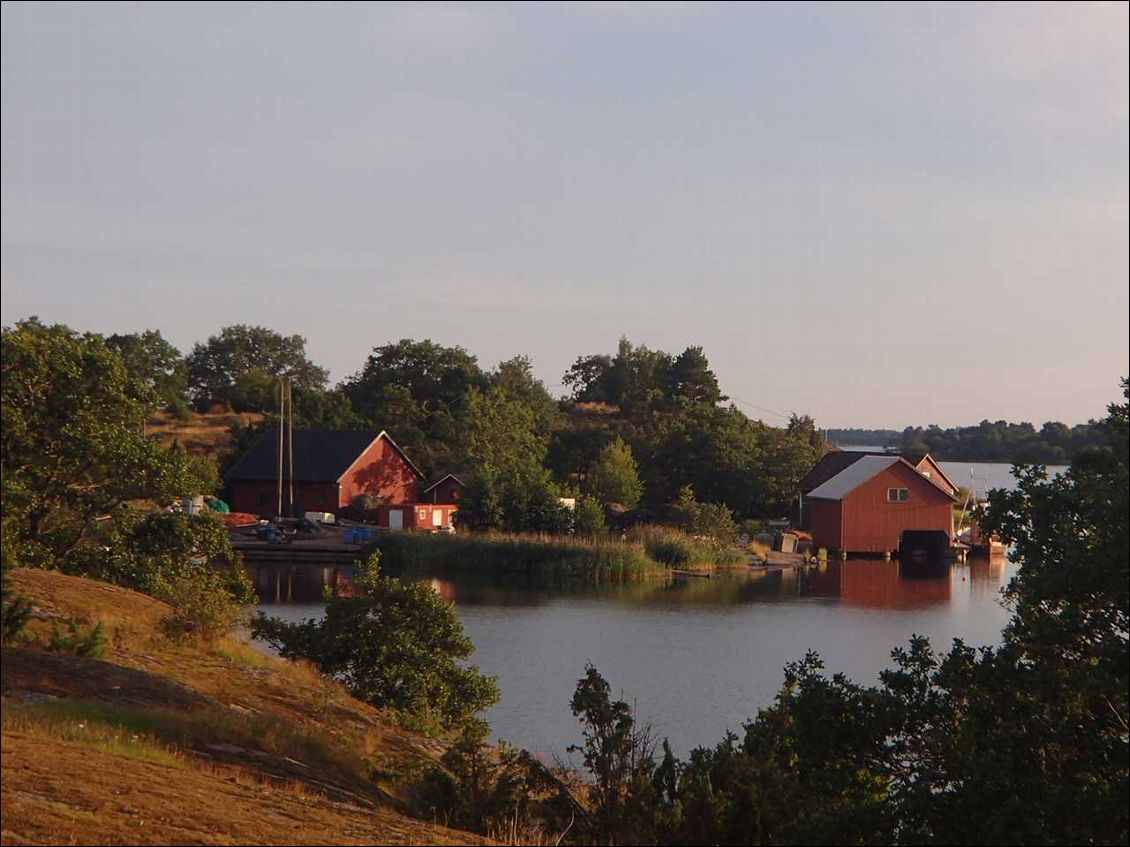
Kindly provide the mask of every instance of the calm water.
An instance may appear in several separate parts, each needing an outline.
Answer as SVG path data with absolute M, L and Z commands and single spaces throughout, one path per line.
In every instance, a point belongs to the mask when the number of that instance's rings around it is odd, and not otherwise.
M 979 498 L 984 498 L 987 491 L 996 488 L 1011 490 L 1016 485 L 1016 480 L 1012 473 L 1012 465 L 1007 463 L 939 461 L 938 464 L 953 483 L 971 490 Z M 866 446 L 848 445 L 841 448 L 850 451 L 861 451 L 882 452 L 882 446 Z M 1049 475 L 1056 475 L 1066 470 L 1068 465 L 1047 465 Z
M 477 650 L 473 659 L 483 672 L 498 676 L 502 701 L 486 714 L 496 737 L 542 753 L 560 753 L 579 740 L 577 724 L 567 705 L 586 663 L 594 663 L 621 695 L 636 702 L 640 717 L 650 720 L 679 753 L 718 741 L 726 729 L 739 730 L 744 720 L 771 703 L 782 681 L 782 666 L 816 649 L 831 671 L 842 671 L 858 681 L 872 682 L 889 663 L 889 651 L 916 633 L 928 636 L 941 648 L 958 636 L 975 645 L 995 644 L 1008 615 L 999 602 L 999 590 L 1014 572 L 1011 563 L 978 561 L 922 575 L 903 572 L 897 562 L 849 561 L 806 570 L 789 570 L 709 579 L 689 578 L 666 585 L 549 588 L 416 571 L 400 575 L 425 581 L 452 602 Z M 262 607 L 289 620 L 321 615 L 320 604 L 287 604 Z

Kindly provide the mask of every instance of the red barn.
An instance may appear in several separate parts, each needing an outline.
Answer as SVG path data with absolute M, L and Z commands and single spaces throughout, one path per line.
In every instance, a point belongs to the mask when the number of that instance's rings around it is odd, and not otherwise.
M 898 551 L 903 533 L 908 530 L 944 532 L 951 542 L 953 537 L 953 487 L 931 460 L 920 470 L 903 456 L 862 454 L 857 457 L 828 454 L 837 457 L 822 465 L 842 466 L 824 480 L 804 493 L 804 506 L 815 546 L 845 552 L 882 554 Z M 820 464 L 801 482 L 810 484 Z
M 284 511 L 300 517 L 305 511 L 339 512 L 363 493 L 387 503 L 414 503 L 418 498 L 423 474 L 385 431 L 295 430 L 293 436 L 295 504 L 288 510 L 289 480 L 284 481 Z M 232 511 L 275 516 L 278 512 L 278 429 L 268 431 L 225 474 Z

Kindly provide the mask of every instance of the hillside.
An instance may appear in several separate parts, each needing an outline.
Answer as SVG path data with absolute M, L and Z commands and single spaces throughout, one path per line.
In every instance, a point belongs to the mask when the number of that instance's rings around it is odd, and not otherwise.
M 234 449 L 232 430 L 235 425 L 250 426 L 261 421 L 264 416 L 259 413 L 246 412 L 242 413 L 222 412 L 202 414 L 193 412 L 185 421 L 168 413 L 158 413 L 147 423 L 147 432 L 170 444 L 175 442 L 187 452 L 194 455 L 206 455 L 218 458 Z
M 209 648 L 174 645 L 157 628 L 169 608 L 150 597 L 110 585 L 51 572 L 16 570 L 14 585 L 33 600 L 36 612 L 28 634 L 32 644 L 4 648 L 0 684 L 2 699 L 2 844 L 52 843 L 445 844 L 483 843 L 479 837 L 413 819 L 401 813 L 395 774 L 419 768 L 439 755 L 439 744 L 395 727 L 386 717 L 307 667 L 262 655 L 244 643 L 229 639 Z M 44 649 L 54 623 L 73 619 L 87 627 L 101 621 L 109 642 L 101 660 Z

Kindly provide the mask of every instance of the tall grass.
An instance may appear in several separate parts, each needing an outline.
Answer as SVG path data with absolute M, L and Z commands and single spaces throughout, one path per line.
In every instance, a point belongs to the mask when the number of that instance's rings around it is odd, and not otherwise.
M 747 559 L 739 550 L 696 538 L 673 528 L 656 526 L 634 528 L 625 539 L 498 533 L 452 535 L 406 532 L 382 534 L 375 541 L 385 564 L 396 567 L 429 566 L 499 574 L 518 574 L 541 578 L 614 583 L 664 575 L 671 569 L 699 569 L 740 564 Z
M 375 542 L 385 564 L 408 567 L 416 565 L 440 566 L 460 570 L 524 575 L 552 579 L 563 579 L 592 582 L 624 582 L 665 574 L 666 567 L 648 556 L 642 544 L 608 539 L 586 539 L 569 536 L 494 533 L 452 535 L 400 532 L 380 535 Z
M 679 569 L 697 569 L 742 564 L 746 558 L 736 547 L 719 544 L 708 539 L 698 538 L 674 528 L 658 525 L 639 525 L 628 532 L 628 539 L 641 545 L 650 558 L 670 568 Z

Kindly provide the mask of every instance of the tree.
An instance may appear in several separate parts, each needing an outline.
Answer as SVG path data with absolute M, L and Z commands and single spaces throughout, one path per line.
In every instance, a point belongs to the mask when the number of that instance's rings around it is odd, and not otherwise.
M 578 535 L 595 536 L 603 532 L 605 528 L 605 516 L 603 507 L 599 501 L 589 496 L 583 496 L 577 501 L 574 519 L 574 530 Z
M 165 409 L 182 416 L 188 413 L 187 397 L 189 378 L 187 362 L 178 349 L 165 340 L 159 331 L 148 331 L 140 333 L 111 335 L 106 340 L 107 346 L 119 354 L 132 378 L 147 385 Z
M 459 726 L 499 699 L 495 679 L 481 675 L 477 668 L 460 664 L 474 651 L 451 605 L 423 583 L 406 583 L 380 574 L 377 553 L 361 564 L 353 581 L 355 596 L 333 596 L 327 603 L 324 618 L 294 624 L 260 614 L 252 626 L 253 637 L 267 642 L 284 657 L 310 659 L 324 672 L 344 682 L 354 695 L 378 707 L 391 707 L 425 720 L 435 720 L 447 727 Z
M 637 466 L 630 447 L 618 437 L 602 450 L 589 475 L 588 482 L 590 494 L 603 504 L 619 504 L 629 509 L 634 508 L 640 501 L 643 491 L 643 487 L 640 481 Z
M 395 432 L 398 443 L 409 452 L 425 470 L 448 468 L 455 461 L 461 434 L 455 422 L 456 416 L 474 388 L 484 393 L 490 386 L 490 377 L 481 370 L 475 357 L 460 347 L 445 347 L 428 340 L 420 342 L 402 338 L 399 342 L 374 348 L 362 369 L 343 383 L 342 387 L 360 421 L 366 425 Z
M 509 400 L 515 402 L 528 409 L 533 419 L 535 431 L 544 438 L 560 424 L 562 417 L 561 411 L 557 403 L 545 388 L 544 384 L 533 375 L 532 364 L 527 356 L 516 356 L 499 364 L 490 375 L 491 391 L 499 394 Z
M 473 471 L 487 464 L 504 474 L 512 470 L 523 470 L 541 466 L 546 450 L 545 441 L 535 432 L 535 415 L 529 407 L 508 397 L 501 389 L 493 388 L 485 392 L 471 388 L 456 417 L 456 425 L 460 433 L 458 466 Z
M 670 389 L 672 395 L 694 403 L 705 403 L 713 405 L 726 400 L 720 390 L 716 376 L 710 368 L 702 347 L 695 346 L 686 348 L 672 363 L 670 374 Z
M 198 407 L 205 408 L 216 402 L 231 403 L 233 390 L 240 378 L 256 372 L 260 389 L 269 380 L 285 377 L 299 390 L 323 389 L 328 377 L 327 371 L 311 362 L 305 352 L 305 339 L 298 335 L 285 336 L 261 326 L 234 325 L 226 327 L 203 343 L 196 344 L 188 358 L 190 386 Z M 255 396 L 257 408 L 246 411 L 269 411 L 274 408 L 273 395 L 261 392 L 249 394 L 247 390 L 252 386 L 244 381 L 243 401 Z
M 624 700 L 612 700 L 608 683 L 593 665 L 586 665 L 584 676 L 578 682 L 569 707 L 582 724 L 583 744 L 569 747 L 569 752 L 581 752 L 585 768 L 593 777 L 590 827 L 597 843 L 625 844 L 646 843 L 651 834 L 647 823 L 655 815 L 654 758 L 656 743 L 649 725 L 637 726 L 631 706 Z
M 149 499 L 161 502 L 202 493 L 206 484 L 200 463 L 178 450 L 172 450 L 143 435 L 144 425 L 159 401 L 146 380 L 135 378 L 99 335 L 79 334 L 62 325 L 47 326 L 33 318 L 3 330 L 1 448 L 4 534 L 13 541 L 9 551 L 23 564 L 56 564 L 85 544 L 92 543 L 110 527 L 103 519 L 122 515 L 130 501 Z
M 1123 381 L 1124 403 L 1112 405 L 1102 427 L 1111 444 L 1077 456 L 1069 472 L 1050 480 L 1042 468 L 1021 467 L 1017 490 L 992 492 L 985 527 L 1010 543 L 1021 570 L 1006 592 L 1015 608 L 1000 647 L 975 650 L 957 640 L 947 653 L 938 653 L 920 636 L 893 652 L 894 666 L 881 674 L 879 686 L 858 686 L 840 675 L 827 678 L 814 654 L 786 669 L 786 683 L 775 704 L 746 725 L 744 739 L 728 737 L 713 750 L 696 751 L 679 774 L 676 791 L 679 810 L 662 838 L 678 843 L 1126 843 L 1130 828 L 1128 817 L 1128 574 L 1128 461 L 1130 392 Z

